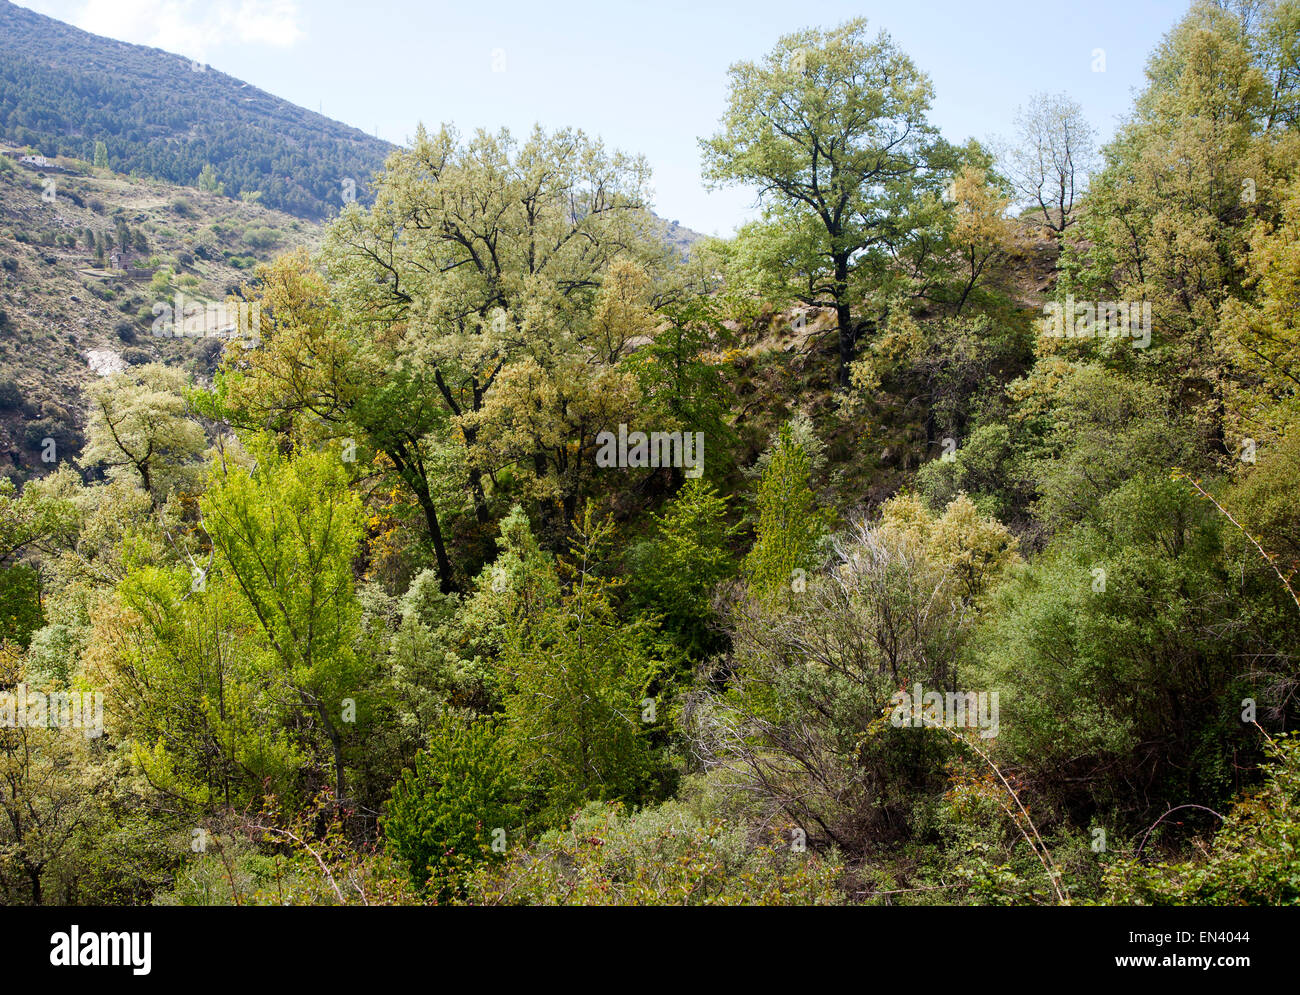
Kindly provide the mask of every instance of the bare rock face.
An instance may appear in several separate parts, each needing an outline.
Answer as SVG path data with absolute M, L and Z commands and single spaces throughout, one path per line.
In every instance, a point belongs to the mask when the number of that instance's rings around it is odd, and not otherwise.
M 127 363 L 118 353 L 110 349 L 97 349 L 86 352 L 89 367 L 92 371 L 104 377 L 123 372 L 127 369 Z

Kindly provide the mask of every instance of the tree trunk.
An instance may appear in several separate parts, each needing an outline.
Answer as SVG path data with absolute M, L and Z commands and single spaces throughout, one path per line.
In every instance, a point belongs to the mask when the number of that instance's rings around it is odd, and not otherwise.
M 850 385 L 850 373 L 856 350 L 856 331 L 853 326 L 850 306 L 846 303 L 837 303 L 835 308 L 839 325 L 838 339 L 839 353 L 837 382 L 840 388 L 846 390 Z
M 398 446 L 384 448 L 385 454 L 391 459 L 399 474 L 415 494 L 424 514 L 434 549 L 440 583 L 440 591 L 445 594 L 450 593 L 455 589 L 451 565 L 448 558 L 436 508 L 430 495 L 427 481 L 417 467 L 407 460 Z
M 838 327 L 839 356 L 837 382 L 841 390 L 847 390 L 850 383 L 850 369 L 855 357 L 857 336 L 848 296 L 849 257 L 845 254 L 837 254 L 834 258 L 834 296 Z
M 447 553 L 436 509 L 429 494 L 427 486 L 422 484 L 416 491 L 418 500 L 424 513 L 434 549 L 440 584 L 440 593 L 447 594 L 455 590 L 452 569 Z
M 346 798 L 344 765 L 341 736 L 325 705 L 314 692 L 309 693 L 299 692 L 304 705 L 314 706 L 331 746 L 335 765 L 335 776 L 336 804 L 341 804 Z

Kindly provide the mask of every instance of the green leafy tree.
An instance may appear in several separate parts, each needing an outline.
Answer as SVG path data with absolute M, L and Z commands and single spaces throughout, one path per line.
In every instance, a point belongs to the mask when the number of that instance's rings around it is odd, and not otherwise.
M 516 626 L 502 660 L 513 686 L 505 701 L 507 738 L 520 762 L 520 782 L 537 786 L 546 819 L 561 821 L 582 801 L 604 799 L 638 803 L 652 791 L 661 766 L 650 745 L 644 700 L 661 664 L 652 654 L 653 630 L 645 619 L 628 622 L 617 615 L 613 602 L 613 582 L 600 574 L 612 525 L 593 525 L 589 508 L 577 529 L 570 560 L 561 564 L 566 588 L 558 600 L 542 607 L 537 616 Z
M 703 478 L 690 478 L 662 514 L 654 516 L 651 537 L 629 550 L 628 567 L 633 601 L 657 613 L 663 626 L 690 657 L 697 658 L 720 647 L 721 628 L 708 602 L 718 584 L 733 574 L 736 566 L 731 547 L 738 528 L 727 523 L 727 499 Z
M 155 790 L 201 812 L 244 805 L 263 797 L 264 792 L 291 793 L 309 754 L 295 732 L 299 716 L 284 682 L 268 671 L 266 648 L 246 611 L 243 596 L 220 572 L 205 574 L 201 568 L 136 566 L 118 586 L 118 598 L 98 611 L 93 631 L 92 670 L 106 690 L 106 707 L 116 719 L 115 733 L 127 741 L 134 762 Z
M 732 67 L 728 106 L 719 134 L 702 142 L 707 176 L 714 183 L 736 182 L 756 186 L 767 207 L 765 231 L 777 229 L 786 236 L 790 294 L 811 303 L 832 303 L 839 326 L 839 384 L 847 388 L 862 320 L 855 312 L 849 279 L 867 253 L 898 241 L 909 223 L 904 221 L 919 178 L 927 171 L 933 130 L 925 121 L 933 93 L 930 82 L 883 32 L 869 39 L 865 19 L 854 19 L 833 31 L 807 30 L 783 37 L 761 63 L 743 62 Z
M 345 700 L 363 697 L 363 664 L 354 651 L 359 631 L 360 609 L 354 589 L 352 565 L 362 533 L 363 511 L 358 497 L 348 489 L 348 475 L 337 447 L 315 451 L 300 449 L 285 456 L 269 438 L 249 444 L 257 465 L 251 470 L 219 461 L 214 465 L 210 490 L 200 502 L 203 523 L 218 557 L 218 567 L 238 592 L 248 624 L 258 630 L 264 646 L 263 666 L 291 693 L 302 715 L 318 725 L 332 750 L 337 800 L 345 799 Z
M 217 179 L 216 173 L 211 163 L 206 163 L 200 173 L 197 183 L 199 189 L 206 192 L 210 192 L 220 194 L 224 194 L 224 184 Z
M 194 419 L 183 395 L 186 379 L 184 372 L 158 364 L 149 364 L 99 380 L 87 389 L 91 402 L 87 444 L 82 457 L 88 464 L 105 463 L 111 472 L 133 475 L 157 506 L 163 502 L 170 490 L 187 481 L 187 471 L 194 471 L 207 442 L 201 425 Z
M 580 131 L 565 129 L 548 134 L 538 127 L 522 142 L 506 132 L 479 131 L 467 141 L 448 127 L 431 136 L 421 126 L 410 149 L 395 155 L 378 181 L 376 203 L 372 210 L 349 209 L 331 229 L 325 250 L 327 269 L 349 321 L 364 327 L 389 326 L 401 351 L 389 369 L 410 365 L 429 386 L 427 397 L 458 422 L 464 447 L 474 449 L 480 428 L 476 419 L 499 376 L 513 360 L 528 356 L 550 374 L 561 356 L 588 347 L 617 355 L 632 327 L 626 323 L 612 341 L 590 325 L 602 286 L 619 261 L 639 264 L 652 281 L 665 267 L 669 252 L 657 236 L 660 227 L 648 211 L 648 169 L 643 159 L 609 151 Z M 468 465 L 469 492 L 479 526 L 490 524 L 484 475 L 497 468 Z M 631 279 L 622 306 L 605 309 L 607 319 L 641 310 Z

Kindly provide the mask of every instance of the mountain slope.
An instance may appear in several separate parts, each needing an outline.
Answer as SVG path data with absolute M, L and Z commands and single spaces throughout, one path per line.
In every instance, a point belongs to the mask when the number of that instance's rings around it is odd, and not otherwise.
M 154 326 L 157 304 L 222 302 L 250 278 L 256 264 L 299 247 L 316 248 L 322 231 L 318 225 L 254 204 L 62 160 L 59 172 L 22 164 L 16 150 L 0 144 L 0 474 L 22 479 L 51 469 L 40 460 L 42 439 L 53 438 L 70 453 L 79 449 L 86 416 L 80 389 L 100 373 L 155 360 L 186 367 L 200 377 L 211 374 L 225 342 L 218 336 L 161 337 Z
M 118 172 L 139 174 L 183 185 L 195 185 L 205 164 L 210 163 L 228 195 L 259 190 L 263 205 L 317 221 L 341 206 L 345 180 L 352 179 L 359 199 L 364 199 L 367 182 L 392 148 L 388 143 L 272 95 L 232 77 L 161 50 L 103 38 L 0 0 L 0 139 L 34 147 L 47 156 L 64 155 L 93 162 L 96 141 L 106 143 L 109 167 Z

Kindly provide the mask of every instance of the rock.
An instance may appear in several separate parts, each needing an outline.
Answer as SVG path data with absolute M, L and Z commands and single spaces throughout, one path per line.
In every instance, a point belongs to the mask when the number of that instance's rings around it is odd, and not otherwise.
M 106 377 L 126 370 L 128 364 L 119 354 L 112 350 L 106 349 L 88 351 L 86 355 L 90 369 L 101 376 Z

